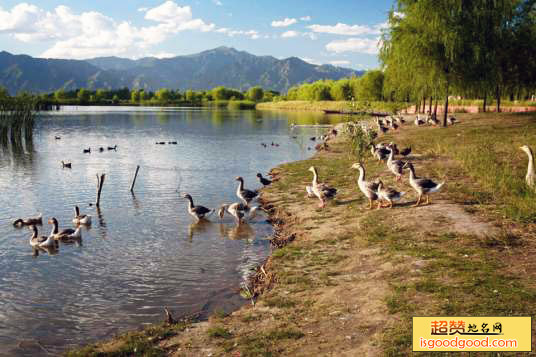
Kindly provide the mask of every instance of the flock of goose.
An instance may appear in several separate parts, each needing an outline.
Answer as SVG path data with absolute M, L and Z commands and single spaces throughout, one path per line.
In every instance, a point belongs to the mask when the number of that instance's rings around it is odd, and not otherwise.
M 237 187 L 236 194 L 240 201 L 228 204 L 222 204 L 218 210 L 218 215 L 222 220 L 226 212 L 233 217 L 238 225 L 242 223 L 246 217 L 250 219 L 254 218 L 257 210 L 262 209 L 258 206 L 251 206 L 251 202 L 258 196 L 258 190 L 249 190 L 244 187 L 244 181 L 242 177 L 239 176 L 234 179 L 239 182 Z M 205 219 L 215 212 L 215 209 L 211 209 L 200 205 L 195 205 L 192 196 L 186 193 L 181 196 L 188 200 L 188 213 L 198 221 L 204 219 Z M 272 181 L 264 177 L 261 173 L 256 173 L 260 183 L 264 186 L 270 185 Z
M 388 170 L 395 176 L 396 181 L 400 181 L 404 174 L 406 168 L 409 172 L 409 184 L 415 191 L 418 197 L 414 206 L 420 206 L 424 197 L 426 200 L 425 204 L 430 204 L 430 200 L 429 195 L 438 191 L 444 186 L 445 182 L 437 183 L 432 179 L 417 176 L 413 164 L 409 161 L 396 160 L 394 156 L 399 154 L 405 157 L 411 153 L 411 147 L 405 148 L 399 151 L 397 145 L 392 142 L 388 143 L 370 144 L 372 155 L 380 161 L 385 161 Z M 393 188 L 387 187 L 379 178 L 373 181 L 367 181 L 365 166 L 361 163 L 354 163 L 350 168 L 359 170 L 359 176 L 357 182 L 357 186 L 367 199 L 369 203 L 368 208 L 373 209 L 373 201 L 377 201 L 377 208 L 387 207 L 392 208 L 395 201 L 399 201 L 407 193 L 398 191 Z M 319 208 L 321 208 L 325 206 L 327 200 L 333 199 L 337 193 L 337 189 L 319 181 L 319 177 L 317 169 L 313 166 L 308 169 L 313 173 L 313 179 L 311 185 L 306 186 L 306 192 L 308 197 L 312 198 L 317 197 L 320 201 Z M 406 119 L 401 116 L 395 116 L 382 119 L 376 118 L 375 123 L 381 133 L 385 133 L 390 129 L 398 130 L 400 126 L 406 123 Z M 435 117 L 430 115 L 422 117 L 418 114 L 414 121 L 415 126 L 427 125 L 438 125 L 439 121 Z M 456 122 L 456 118 L 452 116 L 448 118 L 448 124 L 452 125 Z
M 54 216 L 48 220 L 48 224 L 52 225 L 52 229 L 49 236 L 39 235 L 37 226 L 43 224 L 42 213 L 36 217 L 20 218 L 13 222 L 13 226 L 18 227 L 22 227 L 27 226 L 32 232 L 29 242 L 32 248 L 46 250 L 49 252 L 59 249 L 59 242 L 66 243 L 73 243 L 81 240 L 82 236 L 81 231 L 81 226 L 87 226 L 91 225 L 91 216 L 80 213 L 79 207 L 75 205 L 73 222 L 75 229 L 71 228 L 59 229 L 59 222 Z M 227 212 L 237 221 L 235 222 L 239 225 L 244 222 L 245 217 L 251 219 L 255 217 L 256 212 L 260 207 L 251 205 L 251 203 L 258 195 L 258 190 L 249 190 L 244 187 L 244 181 L 242 177 L 235 177 L 238 182 L 236 194 L 240 201 L 228 204 L 222 204 L 218 210 L 218 215 L 221 220 Z M 188 201 L 188 213 L 198 221 L 208 218 L 215 210 L 204 206 L 195 204 L 191 195 L 186 193 L 181 196 Z M 264 177 L 261 173 L 256 173 L 260 183 L 264 186 L 270 185 L 272 181 Z
M 19 218 L 12 223 L 16 227 L 28 226 L 32 232 L 29 242 L 33 248 L 38 249 L 55 250 L 59 248 L 59 242 L 66 243 L 73 243 L 82 239 L 81 226 L 85 225 L 87 226 L 91 224 L 91 215 L 80 214 L 79 206 L 74 207 L 75 214 L 72 221 L 76 228 L 76 229 L 71 228 L 59 229 L 59 222 L 55 217 L 51 217 L 48 221 L 48 225 L 52 225 L 52 230 L 48 236 L 39 235 L 37 226 L 42 224 L 43 221 L 41 213 L 36 217 L 32 217 L 23 219 Z

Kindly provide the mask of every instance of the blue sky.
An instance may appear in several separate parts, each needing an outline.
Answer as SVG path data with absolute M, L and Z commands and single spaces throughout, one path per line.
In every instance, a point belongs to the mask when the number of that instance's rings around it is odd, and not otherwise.
M 0 49 L 17 54 L 23 53 L 38 57 L 65 58 L 79 59 L 113 55 L 122 57 L 135 58 L 147 56 L 167 57 L 194 53 L 224 45 L 259 55 L 272 55 L 278 58 L 295 56 L 316 64 L 327 63 L 357 69 L 369 69 L 377 66 L 377 41 L 392 5 L 393 0 L 347 0 L 327 1 L 313 0 L 259 1 L 217 0 L 185 0 L 117 1 L 103 0 L 83 1 L 29 0 L 25 2 L 9 0 L 1 0 L 0 5 Z

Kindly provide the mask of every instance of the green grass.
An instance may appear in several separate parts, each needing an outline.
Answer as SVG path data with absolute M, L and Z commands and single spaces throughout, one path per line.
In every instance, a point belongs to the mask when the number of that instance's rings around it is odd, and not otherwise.
M 216 338 L 222 338 L 227 339 L 233 336 L 232 335 L 226 328 L 220 326 L 216 326 L 214 327 L 210 327 L 207 331 L 207 335 L 208 333 L 209 337 Z

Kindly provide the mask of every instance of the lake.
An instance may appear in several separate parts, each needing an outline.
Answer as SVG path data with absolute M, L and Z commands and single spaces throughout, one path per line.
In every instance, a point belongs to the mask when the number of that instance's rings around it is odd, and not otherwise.
M 256 266 L 263 262 L 270 252 L 269 238 L 273 230 L 261 213 L 248 224 L 237 227 L 228 215 L 221 222 L 214 213 L 207 222 L 197 223 L 187 212 L 187 203 L 178 193 L 189 192 L 196 203 L 212 208 L 236 201 L 237 176 L 244 176 L 246 189 L 260 188 L 256 172 L 265 173 L 281 163 L 303 159 L 312 155 L 314 143 L 308 137 L 322 134 L 325 129 L 291 129 L 290 124 L 328 123 L 327 117 L 317 114 L 214 110 L 199 108 L 126 108 L 72 107 L 56 112 L 40 114 L 35 124 L 33 144 L 23 152 L 6 149 L 0 151 L 0 353 L 13 356 L 46 355 L 45 349 L 52 353 L 107 337 L 119 332 L 164 320 L 163 306 L 167 306 L 177 316 L 198 312 L 206 315 L 217 309 L 229 311 L 246 302 L 238 295 L 238 288 Z M 61 228 L 72 227 L 74 205 L 93 217 L 93 225 L 82 230 L 83 239 L 77 244 L 61 244 L 58 253 L 50 255 L 43 251 L 36 255 L 29 244 L 30 232 L 27 228 L 15 229 L 12 224 L 13 219 L 43 214 L 43 226 L 38 226 L 40 234 L 48 235 L 52 226 L 47 224 L 48 217 L 56 217 Z M 99 212 L 88 203 L 95 202 L 97 173 L 106 173 Z M 133 196 L 129 190 L 137 164 L 141 166 Z M 72 161 L 72 169 L 63 169 L 60 160 Z M 92 153 L 84 154 L 83 149 L 89 147 Z M 117 150 L 106 150 L 116 144 Z M 166 145 L 155 145 L 164 140 Z

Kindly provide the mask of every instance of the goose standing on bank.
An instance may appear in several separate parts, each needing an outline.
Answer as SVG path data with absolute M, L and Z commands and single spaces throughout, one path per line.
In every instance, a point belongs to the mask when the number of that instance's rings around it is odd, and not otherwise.
M 519 148 L 524 151 L 527 154 L 528 158 L 528 162 L 527 173 L 525 179 L 527 185 L 532 188 L 534 187 L 535 176 L 534 165 L 534 158 L 532 149 L 527 145 L 523 145 L 523 146 Z
M 391 150 L 387 162 L 387 166 L 392 173 L 396 176 L 396 180 L 398 181 L 402 178 L 404 165 L 406 163 L 400 160 L 394 160 L 394 150 Z
M 378 200 L 378 193 L 377 195 L 378 183 L 376 182 L 372 182 L 366 181 L 365 176 L 366 175 L 364 166 L 360 163 L 355 163 L 350 167 L 353 169 L 359 169 L 358 186 L 361 191 L 367 198 L 369 202 L 369 209 L 372 209 L 372 202 Z
M 214 212 L 214 209 L 210 209 L 200 205 L 194 205 L 193 199 L 192 199 L 191 195 L 186 193 L 182 197 L 188 200 L 189 202 L 188 207 L 188 211 L 190 215 L 191 215 L 198 220 L 198 221 L 207 217 Z
M 426 204 L 430 204 L 429 197 L 430 193 L 438 192 L 444 184 L 445 182 L 438 184 L 430 179 L 424 178 L 420 178 L 416 176 L 414 166 L 409 162 L 407 162 L 404 167 L 406 167 L 410 170 L 409 176 L 409 180 L 411 187 L 418 193 L 418 197 L 415 207 L 420 205 L 422 196 L 425 195 L 426 197 Z
M 312 192 L 321 202 L 319 206 L 320 208 L 324 207 L 327 200 L 334 198 L 337 192 L 336 188 L 329 187 L 326 183 L 319 183 L 318 174 L 316 169 L 313 165 L 309 169 L 313 174 L 313 178 L 311 188 Z
M 245 205 L 249 205 L 249 204 L 254 198 L 258 196 L 258 193 L 255 191 L 248 190 L 244 188 L 244 182 L 242 177 L 239 176 L 234 179 L 237 181 L 239 181 L 239 185 L 238 185 L 236 193 L 238 198 L 242 201 L 243 201 Z
M 260 183 L 264 186 L 267 186 L 271 184 L 272 182 L 272 181 L 263 177 L 261 173 L 257 173 L 257 175 L 256 175 L 259 179 Z
M 21 226 L 38 225 L 42 225 L 42 214 L 40 213 L 39 215 L 35 217 L 31 217 L 23 219 L 22 218 L 16 219 L 13 223 L 14 226 Z
M 73 223 L 76 224 L 82 224 L 87 225 L 91 224 L 91 217 L 90 215 L 80 214 L 80 211 L 78 206 L 75 206 L 75 215 L 73 219 Z
M 383 207 L 382 204 L 382 200 L 384 200 L 388 202 L 388 206 L 389 208 L 393 208 L 393 202 L 395 201 L 399 201 L 405 194 L 405 192 L 400 192 L 395 190 L 391 188 L 385 187 L 382 181 L 380 180 L 379 179 L 378 185 L 377 192 L 379 204 L 378 203 L 378 208 Z

